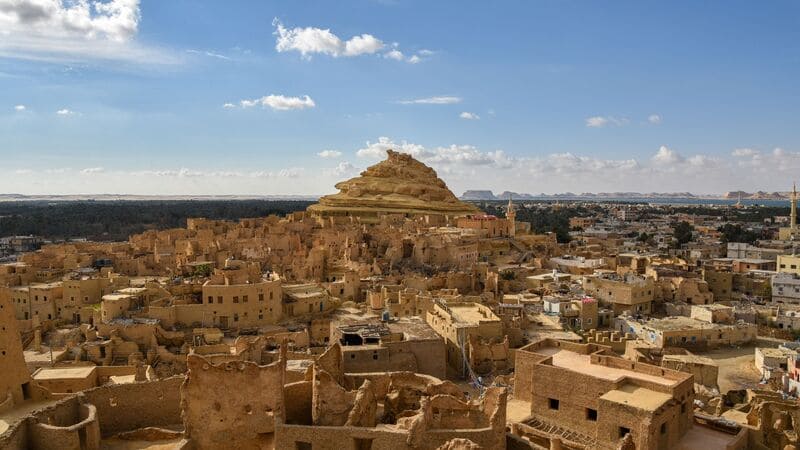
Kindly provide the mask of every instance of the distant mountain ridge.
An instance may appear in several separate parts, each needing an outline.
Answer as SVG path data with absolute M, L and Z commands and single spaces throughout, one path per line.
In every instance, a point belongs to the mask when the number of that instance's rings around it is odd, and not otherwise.
M 611 199 L 630 198 L 727 198 L 717 195 L 700 196 L 687 192 L 663 193 L 615 192 L 587 193 L 582 193 L 578 194 L 570 192 L 554 194 L 546 194 L 542 193 L 537 195 L 526 193 L 518 193 L 509 191 L 505 191 L 497 196 L 491 190 L 466 190 L 459 199 L 476 201 L 485 200 L 506 200 L 510 198 L 517 200 L 526 200 L 548 198 L 596 198 L 600 199 L 607 198 Z
M 750 193 L 743 191 L 731 191 L 724 194 L 723 198 L 728 199 L 736 199 L 740 198 L 744 199 L 761 200 L 777 200 L 788 199 L 790 198 L 788 193 L 772 192 L 772 193 L 760 191 L 754 193 Z

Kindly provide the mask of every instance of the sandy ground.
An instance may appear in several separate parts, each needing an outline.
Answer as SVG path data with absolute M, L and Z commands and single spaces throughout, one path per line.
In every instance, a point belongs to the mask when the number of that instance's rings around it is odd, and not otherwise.
M 507 402 L 506 418 L 508 424 L 522 421 L 531 414 L 531 404 L 526 401 L 511 398 Z
M 697 425 L 690 428 L 678 445 L 674 450 L 724 450 L 734 441 L 735 436 Z
M 181 439 L 177 439 L 153 441 L 121 440 L 123 439 L 106 439 L 101 442 L 101 450 L 169 450 L 173 449 L 180 443 Z
M 732 390 L 758 387 L 757 386 L 761 378 L 754 365 L 754 356 L 755 348 L 751 346 L 745 347 L 724 347 L 708 352 L 697 354 L 703 356 L 708 357 L 715 361 L 719 367 L 718 384 L 722 393 Z
M 15 405 L 13 409 L 4 413 L 0 414 L 0 435 L 4 432 L 12 425 L 33 411 L 48 406 L 57 402 L 57 400 L 48 400 L 36 402 L 28 400 L 20 404 Z

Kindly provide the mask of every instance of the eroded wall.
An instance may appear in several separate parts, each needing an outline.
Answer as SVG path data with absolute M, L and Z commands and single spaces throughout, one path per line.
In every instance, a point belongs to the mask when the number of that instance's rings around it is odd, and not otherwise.
M 198 449 L 239 448 L 254 448 L 271 445 L 277 419 L 283 421 L 285 354 L 276 362 L 262 367 L 253 362 L 236 361 L 215 365 L 201 356 L 191 354 L 187 357 L 188 369 L 187 377 L 181 388 L 183 415 L 186 434 Z

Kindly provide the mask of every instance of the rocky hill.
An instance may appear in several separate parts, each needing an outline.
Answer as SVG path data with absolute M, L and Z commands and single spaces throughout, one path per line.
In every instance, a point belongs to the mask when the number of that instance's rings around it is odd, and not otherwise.
M 336 184 L 339 193 L 322 197 L 318 203 L 307 208 L 312 214 L 346 216 L 377 217 L 380 213 L 403 214 L 432 214 L 465 215 L 479 212 L 475 206 L 462 202 L 449 190 L 444 181 L 439 178 L 433 169 L 407 154 L 388 150 L 387 159 L 368 168 L 357 177 Z

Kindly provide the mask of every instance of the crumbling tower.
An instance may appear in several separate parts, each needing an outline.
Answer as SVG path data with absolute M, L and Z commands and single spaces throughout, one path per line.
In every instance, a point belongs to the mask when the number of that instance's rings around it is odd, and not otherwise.
M 23 390 L 29 379 L 29 372 L 25 362 L 21 340 L 13 307 L 8 294 L 8 290 L 0 290 L 0 368 L 2 368 L 2 376 L 0 376 L 0 405 L 5 403 L 11 405 L 20 403 L 24 398 Z

